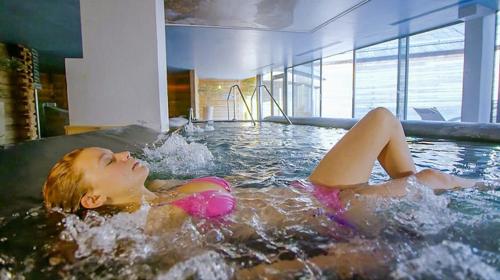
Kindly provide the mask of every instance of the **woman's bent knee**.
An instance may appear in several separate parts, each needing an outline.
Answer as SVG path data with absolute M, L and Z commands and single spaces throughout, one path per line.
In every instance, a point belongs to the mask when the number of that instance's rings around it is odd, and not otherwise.
M 378 107 L 372 110 L 365 116 L 371 119 L 380 124 L 393 125 L 399 125 L 400 123 L 392 113 L 391 111 L 384 107 Z
M 373 109 L 369 112 L 371 113 L 373 112 L 375 114 L 380 114 L 385 115 L 394 116 L 390 110 L 384 107 L 378 107 Z

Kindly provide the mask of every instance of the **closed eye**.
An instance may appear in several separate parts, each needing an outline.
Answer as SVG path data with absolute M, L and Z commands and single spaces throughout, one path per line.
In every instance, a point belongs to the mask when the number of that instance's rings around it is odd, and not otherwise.
M 114 162 L 115 160 L 113 156 L 112 158 L 108 159 L 106 165 L 107 166 Z

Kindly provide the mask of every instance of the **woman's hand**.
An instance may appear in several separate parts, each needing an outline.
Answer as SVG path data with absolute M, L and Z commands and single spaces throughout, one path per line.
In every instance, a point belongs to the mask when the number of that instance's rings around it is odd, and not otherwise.
M 169 204 L 159 206 L 151 206 L 148 216 L 145 230 L 147 234 L 153 235 L 176 230 L 180 228 L 188 216 L 186 212 L 179 208 Z

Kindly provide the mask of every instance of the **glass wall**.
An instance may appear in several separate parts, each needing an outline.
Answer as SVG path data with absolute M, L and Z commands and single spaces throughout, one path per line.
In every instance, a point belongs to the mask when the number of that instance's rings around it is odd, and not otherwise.
M 464 43 L 465 23 L 457 24 L 389 41 L 287 68 L 284 73 L 280 70 L 263 75 L 262 83 L 268 86 L 279 103 L 284 106 L 288 115 L 298 117 L 320 117 L 361 118 L 369 111 L 377 107 L 386 107 L 401 119 L 424 120 L 460 121 L 463 89 Z M 500 35 L 497 38 L 495 53 L 495 75 L 492 103 L 492 121 L 496 121 L 498 110 L 500 68 Z M 266 94 L 262 94 L 261 102 L 263 117 L 272 115 L 277 116 L 282 115 Z M 500 26 L 497 21 L 497 33 L 500 34 Z
M 272 115 L 272 101 L 269 94 L 268 94 L 264 88 L 260 88 L 261 94 L 261 107 L 262 117 L 263 119 L 267 117 Z M 262 75 L 262 85 L 264 85 L 270 92 L 271 88 L 271 72 L 269 72 Z
M 355 51 L 355 95 L 354 118 L 362 118 L 369 110 L 382 106 L 387 108 L 396 115 L 398 62 L 398 40 L 393 40 L 361 49 Z
M 320 117 L 320 98 L 321 94 L 320 81 L 320 61 L 316 61 L 296 66 L 293 69 L 293 78 L 292 97 L 293 101 L 292 108 L 293 116 L 298 117 Z
M 284 99 L 284 74 L 283 70 L 273 70 L 272 75 L 273 76 L 272 83 L 272 94 L 274 98 L 281 108 L 283 109 Z M 272 108 L 272 115 L 275 116 L 282 116 L 282 114 L 277 106 L 276 106 L 273 101 Z
M 291 67 L 286 69 L 287 81 L 287 87 L 286 96 L 287 94 L 286 111 L 287 115 L 292 116 L 293 114 L 293 67 L 292 69 Z
M 492 93 L 492 105 L 491 118 L 491 122 L 495 123 L 496 122 L 500 122 L 498 115 L 498 109 L 499 91 L 500 63 L 499 64 L 500 58 L 499 59 L 500 53 L 500 46 L 500 12 L 497 12 L 496 17 L 497 17 L 496 34 L 495 52 L 494 79 L 494 83 Z
M 353 51 L 348 52 L 328 57 L 322 60 L 322 97 L 321 101 L 322 105 L 322 117 L 351 118 L 352 116 L 352 94 L 353 71 Z
M 321 60 L 317 60 L 313 62 L 313 90 L 312 95 L 313 93 L 312 100 L 313 108 L 312 112 L 312 116 L 319 117 L 320 117 L 322 113 L 321 110 L 321 82 L 322 84 L 321 77 Z
M 421 120 L 460 121 L 461 111 L 463 79 L 464 49 L 464 23 L 454 25 L 415 35 L 409 37 L 408 89 L 407 120 Z

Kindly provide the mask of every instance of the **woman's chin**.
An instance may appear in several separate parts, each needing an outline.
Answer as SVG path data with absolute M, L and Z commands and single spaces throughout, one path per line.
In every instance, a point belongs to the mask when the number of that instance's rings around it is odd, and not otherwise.
M 144 168 L 144 173 L 146 174 L 146 178 L 148 176 L 150 171 L 148 167 L 149 166 L 144 166 L 141 168 Z

